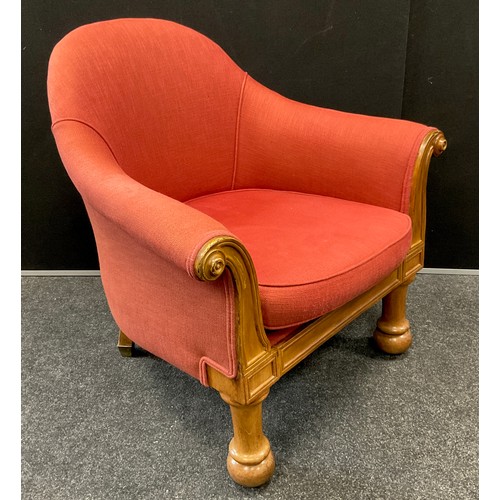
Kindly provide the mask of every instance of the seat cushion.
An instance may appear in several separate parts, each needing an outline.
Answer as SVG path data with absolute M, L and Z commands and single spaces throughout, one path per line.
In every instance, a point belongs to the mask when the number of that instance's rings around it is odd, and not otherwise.
M 411 219 L 405 214 L 389 209 L 328 197 L 295 192 L 258 189 L 247 189 L 222 192 L 188 200 L 187 204 L 207 214 L 223 224 L 242 241 L 253 259 L 259 285 L 265 328 L 278 329 L 294 326 L 318 317 L 341 306 L 373 286 L 397 267 L 407 254 L 411 240 Z

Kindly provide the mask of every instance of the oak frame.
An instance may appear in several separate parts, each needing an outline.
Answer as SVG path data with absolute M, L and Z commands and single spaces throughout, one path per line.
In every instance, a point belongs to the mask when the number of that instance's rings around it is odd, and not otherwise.
M 433 130 L 426 135 L 421 144 L 413 172 L 409 214 L 412 220 L 412 241 L 410 249 L 403 263 L 388 276 L 372 288 L 343 306 L 315 320 L 290 338 L 271 346 L 264 329 L 257 280 L 252 261 L 247 251 L 240 242 L 230 237 L 221 237 L 210 240 L 199 252 L 195 262 L 196 277 L 204 281 L 212 281 L 220 277 L 227 268 L 231 274 L 235 287 L 236 329 L 238 369 L 236 378 L 230 379 L 212 367 L 208 366 L 208 384 L 218 391 L 231 408 L 235 436 L 230 445 L 227 465 L 231 477 L 242 486 L 257 486 L 269 481 L 274 471 L 274 460 L 268 440 L 262 433 L 261 406 L 271 387 L 287 372 L 358 316 L 383 298 L 383 312 L 374 334 L 375 341 L 383 351 L 393 354 L 404 352 L 411 345 L 411 335 L 408 322 L 405 317 L 407 288 L 424 262 L 426 218 L 426 186 L 431 156 L 439 156 L 447 147 L 446 139 L 441 131 Z
M 398 268 L 372 288 L 339 308 L 309 323 L 291 337 L 271 347 L 264 328 L 257 279 L 251 257 L 241 242 L 230 236 L 216 237 L 207 242 L 198 253 L 194 264 L 196 277 L 203 281 L 215 281 L 227 270 L 231 273 L 234 285 L 236 345 L 238 365 L 236 378 L 229 378 L 211 366 L 207 366 L 208 385 L 218 391 L 225 402 L 230 406 L 234 431 L 234 436 L 230 443 L 227 461 L 228 472 L 235 482 L 247 487 L 258 487 L 270 480 L 274 471 L 275 463 L 270 444 L 262 429 L 262 404 L 270 389 L 282 376 L 361 314 L 382 299 L 383 308 L 373 336 L 376 344 L 382 351 L 391 354 L 401 354 L 410 347 L 412 340 L 409 323 L 405 316 L 407 288 L 424 264 L 426 217 L 426 190 L 428 171 L 431 158 L 442 154 L 448 145 L 443 134 L 440 130 L 433 130 L 424 137 L 417 156 L 413 172 L 409 212 L 412 222 L 412 242 L 406 258 Z M 132 342 L 120 331 L 119 347 L 122 355 L 131 356 Z

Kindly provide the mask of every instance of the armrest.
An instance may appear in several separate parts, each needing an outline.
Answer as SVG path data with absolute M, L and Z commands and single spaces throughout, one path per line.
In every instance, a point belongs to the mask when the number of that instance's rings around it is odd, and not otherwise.
M 238 154 L 234 188 L 256 187 L 306 192 L 342 198 L 381 206 L 408 213 L 413 172 L 419 149 L 426 135 L 434 129 L 417 123 L 403 120 L 368 116 L 337 111 L 304 104 L 288 99 L 266 88 L 248 77 L 245 86 L 240 114 Z
M 184 204 L 144 186 L 130 177 L 121 169 L 104 139 L 90 126 L 74 120 L 60 120 L 53 125 L 53 131 L 60 154 L 69 175 L 86 203 L 146 247 L 185 270 L 192 278 L 196 277 L 194 265 L 198 250 L 213 237 L 233 235 L 224 226 L 208 216 Z

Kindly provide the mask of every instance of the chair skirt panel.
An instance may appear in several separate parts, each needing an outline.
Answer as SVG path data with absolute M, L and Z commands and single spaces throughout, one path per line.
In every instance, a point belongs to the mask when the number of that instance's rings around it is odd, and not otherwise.
M 168 260 L 164 259 L 119 228 L 87 204 L 87 208 L 96 238 L 103 285 L 111 312 L 118 326 L 127 336 L 141 347 L 198 379 L 206 385 L 206 365 L 212 366 L 230 378 L 236 376 L 237 367 L 234 316 L 234 292 L 231 278 L 228 272 L 218 282 L 208 283 L 193 279 L 183 270 Z
M 336 309 L 373 286 L 400 265 L 409 250 L 411 239 L 411 220 L 407 215 L 389 209 L 328 197 L 294 192 L 252 189 L 231 191 L 209 195 L 188 201 L 188 205 L 205 213 L 223 224 L 241 240 L 250 253 L 256 270 L 265 327 L 269 329 L 281 329 L 301 324 Z

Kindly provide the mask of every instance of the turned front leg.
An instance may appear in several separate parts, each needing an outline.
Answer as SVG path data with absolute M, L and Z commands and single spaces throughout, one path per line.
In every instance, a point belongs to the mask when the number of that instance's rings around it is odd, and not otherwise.
M 221 393 L 221 396 L 230 406 L 234 432 L 234 437 L 230 440 L 227 462 L 227 468 L 230 475 L 235 482 L 246 487 L 257 487 L 267 482 L 273 474 L 275 467 L 274 457 L 269 442 L 262 429 L 262 403 L 268 392 L 255 402 L 245 405 L 236 402 Z
M 408 286 L 416 278 L 413 276 L 383 298 L 383 304 L 382 315 L 377 322 L 377 327 L 373 335 L 377 346 L 384 352 L 390 354 L 400 354 L 408 350 L 412 342 L 412 336 L 408 319 L 406 317 L 406 302 Z

